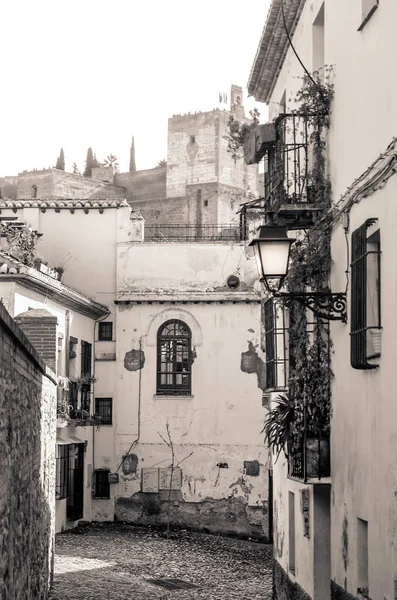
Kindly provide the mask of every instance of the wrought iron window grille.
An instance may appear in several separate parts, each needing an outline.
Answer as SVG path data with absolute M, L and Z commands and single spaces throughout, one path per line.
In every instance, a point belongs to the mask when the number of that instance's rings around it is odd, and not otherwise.
M 107 469 L 96 469 L 93 474 L 94 480 L 94 484 L 93 497 L 97 499 L 110 499 L 110 484 L 109 477 L 110 471 Z
M 98 327 L 98 341 L 112 341 L 113 339 L 113 323 L 111 322 L 99 322 Z
M 112 402 L 113 402 L 112 398 L 95 398 L 95 417 L 98 417 L 98 424 L 103 425 L 112 425 Z
M 270 298 L 262 304 L 262 322 L 264 325 L 264 344 L 266 367 L 266 389 L 284 389 L 287 387 L 288 373 L 288 330 L 287 316 L 283 302 L 273 298 Z
M 63 499 L 67 498 L 68 492 L 69 464 L 69 444 L 59 444 L 57 447 L 57 452 L 58 452 L 56 461 L 57 465 L 56 470 L 56 475 L 57 479 L 56 484 L 56 499 Z
M 351 366 L 356 369 L 367 370 L 377 368 L 378 364 L 368 362 L 380 356 L 381 308 L 381 267 L 380 260 L 381 254 L 379 229 L 371 233 L 371 229 L 377 222 L 376 218 L 366 219 L 363 225 L 356 229 L 352 234 L 351 289 Z

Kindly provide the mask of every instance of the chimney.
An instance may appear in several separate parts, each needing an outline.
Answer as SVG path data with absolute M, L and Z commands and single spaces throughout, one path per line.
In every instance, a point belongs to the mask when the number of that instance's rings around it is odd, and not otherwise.
M 15 316 L 15 320 L 23 331 L 42 359 L 55 373 L 56 371 L 57 343 L 57 317 L 53 316 L 50 312 L 45 309 L 33 309 Z

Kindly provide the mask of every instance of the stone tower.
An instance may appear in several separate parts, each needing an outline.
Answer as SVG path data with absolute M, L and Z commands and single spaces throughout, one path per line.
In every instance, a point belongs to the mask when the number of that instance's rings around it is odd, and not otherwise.
M 167 199 L 186 197 L 188 204 L 187 211 L 189 215 L 189 221 L 208 223 L 230 222 L 237 219 L 236 212 L 240 203 L 244 202 L 248 188 L 257 194 L 258 174 L 257 166 L 247 166 L 243 159 L 235 161 L 227 150 L 227 141 L 224 137 L 228 129 L 228 121 L 232 113 L 238 121 L 245 121 L 242 87 L 232 85 L 230 97 L 230 112 L 219 108 L 209 112 L 201 112 L 176 116 L 169 119 L 168 130 L 168 148 L 166 194 Z

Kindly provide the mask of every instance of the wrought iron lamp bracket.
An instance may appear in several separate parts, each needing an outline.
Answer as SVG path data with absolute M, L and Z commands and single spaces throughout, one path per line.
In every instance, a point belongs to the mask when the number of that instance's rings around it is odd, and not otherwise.
M 293 300 L 298 302 L 313 312 L 317 317 L 329 320 L 339 320 L 345 323 L 347 322 L 347 296 L 345 292 L 336 293 L 328 292 L 293 292 L 289 293 L 285 292 L 273 292 L 274 297 L 283 298 L 287 308 Z

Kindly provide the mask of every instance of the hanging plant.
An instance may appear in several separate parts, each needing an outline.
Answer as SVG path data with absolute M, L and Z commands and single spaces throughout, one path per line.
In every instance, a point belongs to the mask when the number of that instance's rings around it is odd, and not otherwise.
M 295 411 L 295 402 L 287 396 L 279 395 L 274 402 L 274 407 L 270 409 L 265 418 L 264 426 L 261 432 L 265 434 L 265 440 L 268 446 L 276 455 L 276 459 L 276 463 L 282 450 L 288 459 L 288 450 L 291 440 L 291 427 L 294 421 Z

